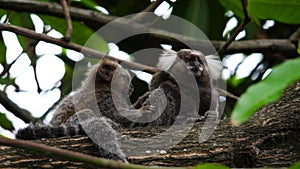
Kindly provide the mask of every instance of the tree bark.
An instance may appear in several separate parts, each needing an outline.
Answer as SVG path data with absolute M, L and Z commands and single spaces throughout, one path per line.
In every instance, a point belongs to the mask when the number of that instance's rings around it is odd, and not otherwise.
M 279 100 L 258 110 L 247 122 L 238 127 L 232 127 L 229 120 L 222 120 L 210 139 L 203 143 L 199 143 L 198 133 L 204 125 L 200 122 L 196 123 L 188 135 L 181 142 L 165 153 L 157 155 L 150 155 L 146 153 L 134 156 L 129 156 L 128 160 L 132 163 L 148 165 L 171 166 L 192 166 L 201 163 L 209 162 L 223 164 L 232 167 L 284 167 L 289 166 L 296 161 L 300 160 L 300 81 L 290 86 Z M 63 160 L 58 157 L 50 157 L 43 154 L 38 154 L 16 148 L 4 146 L 0 146 L 0 168 L 47 168 L 60 167 L 69 168 L 73 167 L 86 168 L 93 168 L 93 166 Z M 86 136 L 76 136 L 70 138 L 66 137 L 53 139 L 40 140 L 36 142 L 48 145 L 55 146 L 65 149 L 86 153 L 93 155 L 97 155 L 98 149 Z M 139 128 L 119 131 L 124 135 L 130 135 L 132 139 L 139 141 L 138 137 L 146 137 L 154 135 L 165 129 L 162 127 L 156 127 L 152 128 Z

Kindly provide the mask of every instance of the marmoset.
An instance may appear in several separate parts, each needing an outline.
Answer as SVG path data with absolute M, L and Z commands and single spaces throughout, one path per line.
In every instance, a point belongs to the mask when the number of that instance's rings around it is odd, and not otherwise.
M 121 127 L 127 128 L 131 127 L 133 122 L 130 120 L 139 121 L 145 117 L 149 117 L 159 111 L 152 106 L 143 107 L 142 109 L 136 109 L 130 108 L 130 103 L 126 98 L 130 92 L 130 73 L 125 69 L 123 69 L 117 61 L 113 61 L 107 58 L 103 58 L 99 64 L 92 67 L 88 73 L 82 87 L 73 94 L 66 97 L 57 107 L 50 123 L 50 125 L 38 124 L 31 124 L 27 127 L 18 131 L 15 138 L 28 140 L 32 139 L 51 138 L 76 135 L 81 134 L 85 134 L 85 132 L 92 132 L 96 138 L 90 138 L 105 150 L 110 150 L 104 153 L 100 152 L 100 156 L 110 158 L 126 161 L 124 154 L 116 142 L 115 133 L 115 129 Z M 113 156 L 110 152 L 114 152 L 117 156 Z M 112 93 L 115 93 L 113 98 Z M 100 140 L 104 142 L 99 142 Z
M 167 115 L 166 119 L 162 119 L 168 124 L 173 123 L 175 116 L 169 116 L 173 113 L 177 116 L 181 102 L 181 94 L 192 94 L 188 92 L 198 91 L 192 88 L 197 87 L 199 94 L 199 102 L 198 115 L 205 116 L 205 113 L 209 110 L 217 111 L 218 107 L 218 95 L 217 91 L 213 88 L 212 84 L 212 80 L 217 80 L 221 76 L 222 65 L 215 55 L 204 56 L 201 52 L 193 50 L 187 49 L 183 49 L 177 52 L 170 50 L 164 52 L 160 58 L 157 66 L 161 71 L 155 74 L 154 74 L 149 86 L 149 92 L 144 95 L 140 97 L 134 105 L 135 108 L 140 108 L 145 105 L 145 101 L 150 93 L 154 90 L 158 88 L 164 88 L 164 91 L 169 91 L 166 93 L 172 93 L 174 105 L 165 110 Z M 185 77 L 189 73 L 184 71 L 191 71 L 196 82 L 196 87 L 195 85 L 191 86 L 189 81 L 185 81 L 184 75 Z M 179 90 L 178 82 L 175 81 L 177 80 L 184 84 L 180 87 L 187 89 L 193 89 L 185 92 Z M 181 66 L 174 66 L 177 61 L 183 61 L 186 67 L 186 70 Z M 175 80 L 169 73 L 177 74 L 177 79 Z M 192 100 L 194 99 L 191 95 L 188 99 Z M 189 104 L 189 101 L 184 101 L 184 104 Z M 168 102 L 172 102 L 169 98 Z
M 211 78 L 217 78 L 222 67 L 220 62 L 213 57 L 204 58 L 206 57 L 199 52 L 187 49 L 178 52 L 170 51 L 162 54 L 157 67 L 163 70 L 155 74 L 149 86 L 150 91 L 143 96 L 132 106 L 128 100 L 130 81 L 130 76 L 127 70 L 121 67 L 118 62 L 105 58 L 97 65 L 92 67 L 82 87 L 72 95 L 68 96 L 59 104 L 49 125 L 43 125 L 37 124 L 18 131 L 16 138 L 23 139 L 34 139 L 74 135 L 88 133 L 97 133 L 91 139 L 105 149 L 115 153 L 118 157 L 113 157 L 106 153 L 101 155 L 107 158 L 119 159 L 126 161 L 125 156 L 116 140 L 115 133 L 115 129 L 119 127 L 126 128 L 131 128 L 137 126 L 150 126 L 171 125 L 176 119 L 179 112 L 180 106 L 193 107 L 193 105 L 181 105 L 182 92 L 179 84 L 182 75 L 187 75 L 183 72 L 186 71 L 195 79 L 196 86 L 182 83 L 184 88 L 195 88 L 198 90 L 188 90 L 182 94 L 192 101 L 195 98 L 189 98 L 189 92 L 197 91 L 199 95 L 199 105 L 196 110 L 199 115 L 204 115 L 210 108 L 212 95 Z M 183 67 L 176 64 L 185 63 Z M 104 141 L 101 136 L 106 136 Z M 186 109 L 192 111 L 195 109 Z M 177 78 L 172 77 L 174 74 Z

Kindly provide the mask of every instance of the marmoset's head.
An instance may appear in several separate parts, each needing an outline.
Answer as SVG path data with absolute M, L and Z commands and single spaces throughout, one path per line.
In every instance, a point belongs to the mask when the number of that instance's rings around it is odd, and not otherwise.
M 167 50 L 163 53 L 159 59 L 159 62 L 157 66 L 160 69 L 164 71 L 170 71 L 175 64 L 183 60 L 186 65 L 187 69 L 188 69 L 193 73 L 196 78 L 204 75 L 205 76 L 209 74 L 210 79 L 217 79 L 219 78 L 221 74 L 222 66 L 221 62 L 216 58 L 218 57 L 213 55 L 205 56 L 201 53 L 201 52 L 193 50 L 187 49 L 183 49 L 177 52 L 176 52 L 172 50 Z
M 131 83 L 131 77 L 127 69 L 124 69 L 118 62 L 105 57 L 100 61 L 97 71 L 96 76 L 96 81 L 95 81 L 97 84 L 97 78 L 99 81 L 99 83 L 102 83 L 106 85 L 110 85 L 110 86 L 112 89 L 122 93 L 127 93 L 131 94 L 133 87 Z

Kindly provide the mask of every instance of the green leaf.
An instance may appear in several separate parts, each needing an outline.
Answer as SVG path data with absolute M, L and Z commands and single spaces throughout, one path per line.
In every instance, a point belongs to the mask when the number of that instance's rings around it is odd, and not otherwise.
M 7 85 L 11 83 L 9 83 L 10 81 L 6 79 L 8 78 L 0 78 L 0 84 L 3 85 Z
M 276 20 L 280 22 L 292 24 L 300 24 L 300 1 L 298 0 L 251 0 L 247 2 L 249 3 L 248 4 L 247 8 L 250 15 L 254 20 L 257 19 L 271 19 Z
M 277 100 L 279 99 L 283 91 L 288 85 L 297 80 L 300 79 L 300 58 L 295 58 L 297 59 L 290 60 L 283 63 L 274 67 L 272 71 L 269 76 L 262 81 L 249 87 L 245 93 L 241 96 L 233 110 L 232 114 L 231 121 L 233 125 L 239 125 L 247 120 L 256 110 L 262 106 Z
M 297 162 L 293 164 L 293 165 L 288 168 L 289 169 L 299 169 L 300 167 L 300 161 L 297 161 Z
M 8 13 L 6 12 L 8 11 L 1 9 L 0 9 L 0 18 L 4 17 L 2 16 Z
M 231 168 L 222 165 L 216 164 L 211 164 L 207 163 L 209 164 L 202 164 L 198 165 L 195 167 L 193 168 L 196 169 L 229 169 Z
M 248 79 L 244 78 L 237 78 L 236 74 L 234 74 L 234 75 L 230 77 L 231 78 L 227 80 L 227 84 L 228 83 L 234 87 L 236 87 L 236 88 L 246 80 Z
M 1 113 L 0 114 L 0 126 L 5 129 L 10 131 L 14 130 L 14 128 L 11 122 L 11 121 L 8 120 L 5 114 Z
M 4 85 L 8 85 L 15 84 L 15 78 L 10 78 L 12 77 L 8 78 L 0 78 L 0 84 Z
M 94 9 L 95 10 L 97 6 L 97 2 L 96 4 L 93 0 L 81 0 L 80 2 L 85 6 L 91 9 Z
M 272 19 L 280 22 L 292 24 L 299 24 L 300 22 L 300 1 L 298 0 L 248 0 L 248 2 L 247 9 L 249 14 L 256 23 L 260 23 L 257 21 L 260 19 Z M 242 19 L 244 18 L 243 10 L 242 8 L 241 1 L 239 0 L 219 0 L 220 3 L 228 10 L 229 10 L 233 11 L 235 15 Z
M 200 29 L 210 39 L 216 39 L 214 40 L 223 39 L 222 34 L 219 32 L 222 32 L 226 24 L 228 18 L 224 18 L 224 13 L 225 11 L 223 7 L 218 1 L 196 0 L 190 0 L 188 1 L 177 1 L 174 3 L 169 3 L 172 7 L 173 9 L 172 14 L 187 20 Z M 183 26 L 180 30 L 186 34 L 184 35 L 193 36 L 191 37 L 199 36 L 199 34 L 191 27 L 187 26 L 187 27 Z M 171 31 L 178 32 L 175 27 L 174 29 L 176 29 Z M 213 10 L 208 10 L 210 9 L 215 9 Z
M 6 47 L 3 40 L 2 34 L 0 34 L 0 65 L 1 63 L 3 67 L 4 65 L 5 63 L 6 65 Z
M 300 41 L 298 41 L 297 53 L 300 54 Z
M 199 0 L 191 0 L 190 2 L 189 0 L 188 6 L 184 6 L 184 7 L 189 9 L 185 14 L 187 19 L 192 23 L 198 26 L 202 31 L 207 32 L 208 28 L 208 12 L 207 5 L 208 7 L 207 1 Z M 194 32 L 191 32 L 194 30 L 189 30 L 189 33 L 190 31 L 192 36 Z M 192 11 L 194 12 L 189 12 Z

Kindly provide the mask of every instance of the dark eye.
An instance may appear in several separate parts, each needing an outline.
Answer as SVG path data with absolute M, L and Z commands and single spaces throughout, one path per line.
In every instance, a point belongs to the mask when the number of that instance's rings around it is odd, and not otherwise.
M 198 61 L 194 61 L 194 65 L 196 66 L 200 66 L 202 64 Z

